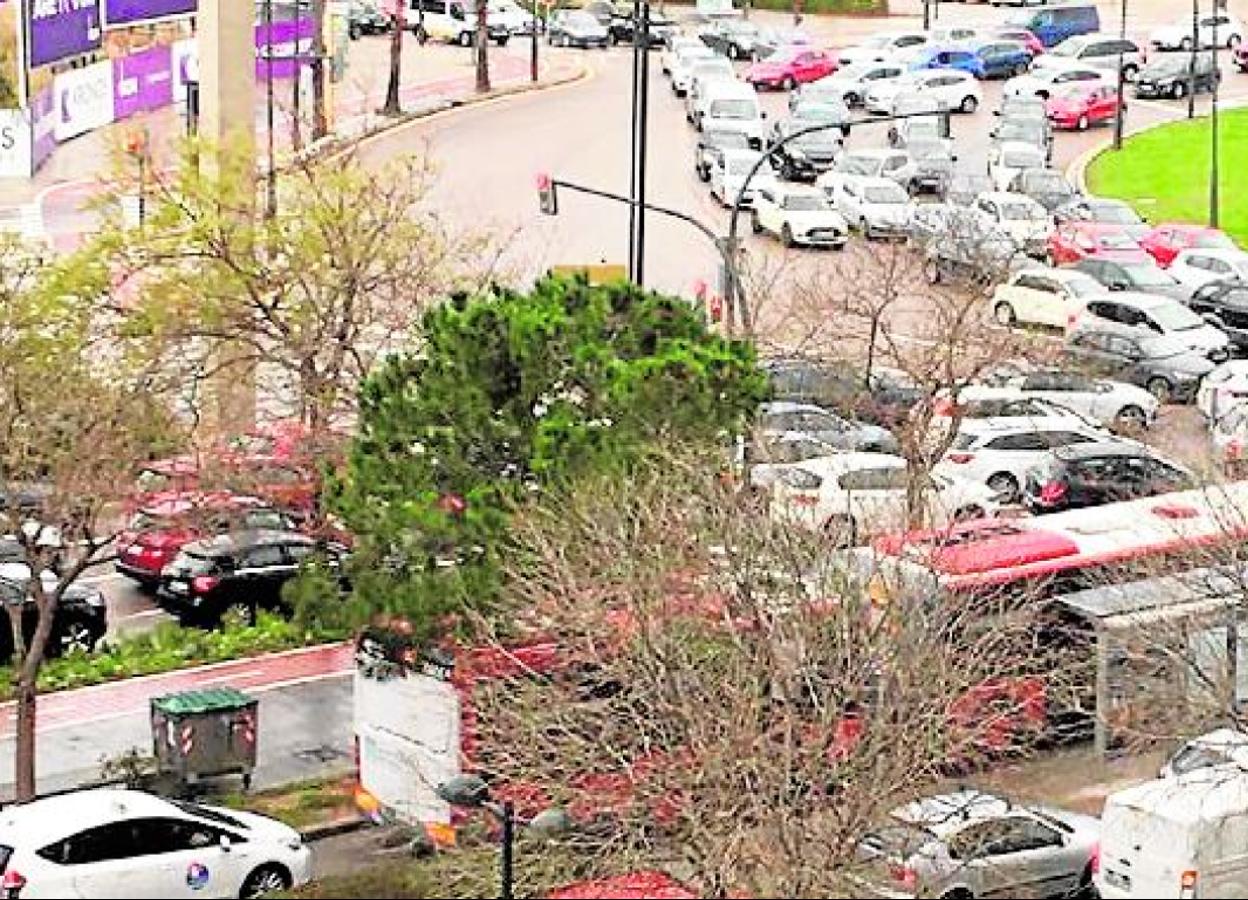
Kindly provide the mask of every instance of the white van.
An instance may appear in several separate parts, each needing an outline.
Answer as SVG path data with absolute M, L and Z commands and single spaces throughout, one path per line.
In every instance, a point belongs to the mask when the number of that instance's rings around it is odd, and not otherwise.
M 476 29 L 476 7 L 472 0 L 408 0 L 407 23 L 420 43 L 433 39 L 470 47 L 474 44 Z M 511 35 L 509 30 L 489 16 L 487 6 L 487 30 L 489 38 L 501 47 L 506 44 Z
M 1108 796 L 1102 816 L 1100 866 L 1094 880 L 1102 898 L 1248 898 L 1248 773 L 1234 764 L 1199 768 L 1186 774 L 1156 779 Z
M 487 11 L 488 20 L 489 24 L 496 24 L 505 29 L 511 36 L 531 35 L 536 24 L 539 35 L 542 30 L 541 19 L 521 7 L 513 0 L 489 0 Z
M 710 82 L 702 99 L 702 112 L 697 123 L 700 130 L 713 130 L 734 131 L 746 134 L 752 148 L 762 149 L 765 114 L 762 109 L 756 92 L 752 86 L 736 81 Z

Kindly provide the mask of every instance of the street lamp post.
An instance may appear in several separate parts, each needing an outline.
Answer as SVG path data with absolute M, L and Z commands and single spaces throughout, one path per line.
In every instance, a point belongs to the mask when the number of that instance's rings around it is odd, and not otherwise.
M 1125 101 L 1124 97 L 1125 89 L 1124 57 L 1123 52 L 1126 36 L 1128 12 L 1128 0 L 1122 0 L 1121 6 L 1120 35 L 1119 49 L 1117 63 L 1117 86 L 1116 109 L 1114 122 L 1113 145 L 1114 149 L 1118 150 L 1122 148 L 1123 141 Z
M 1209 199 L 1209 225 L 1213 228 L 1219 227 L 1220 214 L 1219 177 L 1219 97 L 1220 71 L 1218 49 L 1217 16 L 1213 15 L 1211 29 L 1212 59 L 1212 82 L 1210 124 L 1211 130 Z
M 1195 105 L 1197 61 L 1200 48 L 1199 23 L 1199 0 L 1192 0 L 1192 23 L 1191 50 L 1189 62 L 1188 104 L 1187 117 L 1192 120 L 1195 116 Z
M 277 209 L 277 177 L 275 147 L 275 89 L 273 77 L 273 0 L 264 0 L 265 55 L 266 67 L 266 145 L 267 163 L 265 216 L 270 219 L 276 216 Z
M 538 52 L 539 42 L 538 33 L 539 29 L 538 0 L 532 0 L 530 60 L 530 74 L 531 82 L 537 82 L 539 77 L 539 63 Z

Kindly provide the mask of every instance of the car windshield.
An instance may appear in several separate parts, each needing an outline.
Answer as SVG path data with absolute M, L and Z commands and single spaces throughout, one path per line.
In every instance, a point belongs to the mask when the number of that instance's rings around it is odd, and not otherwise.
M 1015 201 L 1001 204 L 1002 218 L 1009 221 L 1037 221 L 1045 219 L 1047 214 L 1044 209 L 1036 204 Z
M 1145 68 L 1140 74 L 1145 77 L 1164 77 L 1188 71 L 1191 57 L 1187 54 L 1175 53 L 1160 53 L 1153 56 Z
M 862 42 L 861 47 L 870 48 L 874 49 L 883 48 L 889 45 L 892 39 L 891 35 L 876 35 Z
M 971 174 L 954 175 L 949 185 L 949 191 L 961 194 L 978 194 L 990 190 L 992 186 L 991 180 L 986 176 Z
M 1036 168 L 1044 165 L 1043 154 L 1038 151 L 1018 149 L 1006 151 L 1002 156 L 1002 162 L 1006 167 L 1015 169 Z
M 749 149 L 749 137 L 742 132 L 722 130 L 709 130 L 704 133 L 704 142 L 709 146 L 724 148 L 734 148 Z
M 1134 285 L 1142 287 L 1169 287 L 1178 284 L 1177 279 L 1154 264 L 1140 264 L 1136 265 L 1124 265 L 1122 268 L 1130 282 Z
M 1090 277 L 1082 277 L 1070 278 L 1066 283 L 1066 287 L 1069 292 L 1075 296 L 1082 298 L 1104 293 L 1104 289 L 1100 284 Z
M 941 132 L 942 124 L 934 117 L 921 117 L 908 120 L 905 128 L 907 139 L 912 140 L 916 138 L 930 137 L 935 138 L 943 137 Z
M 785 209 L 795 211 L 827 211 L 830 207 L 825 197 L 817 194 L 810 195 L 791 195 L 786 198 L 783 205 Z
M 714 100 L 710 105 L 709 114 L 712 118 L 735 120 L 745 120 L 757 118 L 757 101 L 742 99 Z
M 894 182 L 867 186 L 863 191 L 863 195 L 867 202 L 885 204 L 899 204 L 906 203 L 909 199 L 904 189 Z
M 748 174 L 754 166 L 758 157 L 750 156 L 745 157 L 738 157 L 728 160 L 726 167 L 727 174 L 734 176 L 744 176 Z
M 1036 143 L 1044 138 L 1044 127 L 1040 119 L 1011 118 L 1002 123 L 997 130 L 997 139 L 1002 141 L 1013 140 L 1019 140 Z
M 1084 45 L 1083 42 L 1065 40 L 1048 51 L 1052 56 L 1067 57 L 1076 57 Z
M 1191 354 L 1191 349 L 1181 341 L 1170 335 L 1156 335 L 1145 337 L 1139 340 L 1139 345 L 1144 358 L 1156 360 Z
M 1237 249 L 1236 245 L 1223 233 L 1210 231 L 1201 233 L 1196 239 L 1193 246 L 1206 249 L 1226 249 L 1233 250 Z
M 598 22 L 591 14 L 581 11 L 568 12 L 564 20 L 566 25 L 582 28 L 597 28 Z
M 1096 242 L 1100 248 L 1115 250 L 1124 250 L 1141 249 L 1138 243 L 1127 234 L 1119 232 L 1110 232 L 1101 234 L 1096 237 Z
M 881 164 L 877 158 L 865 156 L 854 156 L 850 155 L 845 157 L 836 165 L 839 172 L 852 175 L 875 175 Z
M 1141 221 L 1137 213 L 1129 206 L 1123 203 L 1095 203 L 1088 205 L 1091 214 L 1090 218 L 1096 221 L 1116 224 L 1131 225 L 1139 224 Z
M 1187 307 L 1177 302 L 1160 304 L 1149 311 L 1150 317 L 1165 331 L 1182 331 L 1200 328 L 1206 324 L 1202 318 Z
M 1073 193 L 1073 190 L 1060 173 L 1046 170 L 1027 173 L 1022 181 L 1027 190 L 1050 193 Z
M 806 127 L 813 124 L 836 123 L 844 122 L 846 115 L 846 111 L 844 107 L 829 103 L 803 103 L 792 113 L 796 124 Z

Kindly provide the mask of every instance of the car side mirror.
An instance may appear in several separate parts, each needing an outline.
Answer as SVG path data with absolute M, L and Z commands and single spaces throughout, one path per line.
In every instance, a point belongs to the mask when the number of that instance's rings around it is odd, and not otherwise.
M 1112 291 L 1122 291 L 1127 289 L 1127 286 L 1124 282 L 1117 281 L 1110 283 L 1109 288 Z
M 230 852 L 232 848 L 232 840 L 228 835 L 222 834 L 219 839 L 219 846 L 223 852 Z

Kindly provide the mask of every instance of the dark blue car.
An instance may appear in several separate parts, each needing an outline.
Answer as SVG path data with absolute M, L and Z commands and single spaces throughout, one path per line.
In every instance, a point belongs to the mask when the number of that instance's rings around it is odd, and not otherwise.
M 1031 55 L 1021 43 L 1007 41 L 998 41 L 977 45 L 953 46 L 938 46 L 926 48 L 914 57 L 909 67 L 913 70 L 940 69 L 954 69 L 967 72 L 982 80 L 991 78 L 1008 77 L 1026 72 L 1031 65 Z

